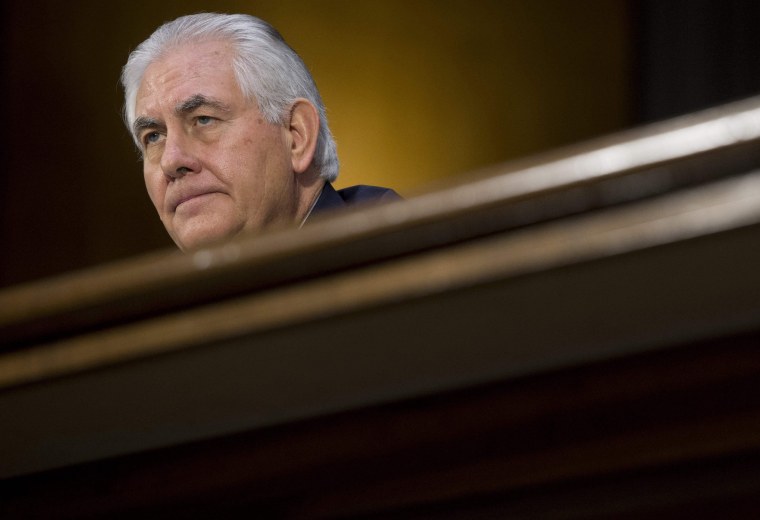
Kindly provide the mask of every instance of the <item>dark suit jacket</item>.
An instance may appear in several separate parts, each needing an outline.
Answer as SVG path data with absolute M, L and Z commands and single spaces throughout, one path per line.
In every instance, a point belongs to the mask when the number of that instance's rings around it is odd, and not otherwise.
M 310 217 L 317 214 L 348 207 L 360 205 L 366 203 L 379 203 L 402 199 L 399 195 L 391 189 L 373 186 L 359 185 L 337 190 L 329 183 L 326 183 L 321 193 L 310 214 Z

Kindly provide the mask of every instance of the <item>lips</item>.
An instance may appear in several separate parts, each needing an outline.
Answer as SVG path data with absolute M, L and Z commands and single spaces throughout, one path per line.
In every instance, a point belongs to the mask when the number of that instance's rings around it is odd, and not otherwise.
M 215 193 L 219 193 L 219 190 L 211 187 L 197 187 L 193 188 L 186 188 L 167 194 L 167 206 L 171 212 L 175 212 L 180 205 L 196 198 Z

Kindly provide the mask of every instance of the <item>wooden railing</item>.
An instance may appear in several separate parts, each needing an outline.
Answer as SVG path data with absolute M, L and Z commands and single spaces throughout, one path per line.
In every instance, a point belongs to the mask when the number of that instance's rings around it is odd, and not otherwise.
M 710 505 L 736 514 L 757 508 L 760 485 L 760 269 L 760 100 L 752 99 L 480 172 L 463 183 L 392 204 L 324 218 L 302 229 L 280 229 L 187 254 L 164 252 L 0 291 L 0 517 L 264 516 L 279 517 L 432 516 L 467 518 L 480 514 L 542 517 L 563 510 L 565 517 L 704 513 Z

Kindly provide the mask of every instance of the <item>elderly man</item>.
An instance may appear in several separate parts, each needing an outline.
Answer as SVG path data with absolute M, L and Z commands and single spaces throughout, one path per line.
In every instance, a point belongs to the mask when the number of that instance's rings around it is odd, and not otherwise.
M 188 251 L 241 233 L 281 223 L 302 224 L 314 213 L 370 200 L 391 200 L 399 197 L 391 190 L 361 185 L 336 192 L 330 184 L 338 174 L 338 159 L 321 98 L 306 66 L 270 24 L 249 15 L 203 14 L 182 17 L 163 25 L 131 53 L 121 75 L 125 93 L 125 121 L 143 155 L 144 178 L 149 195 L 168 233 L 182 250 Z

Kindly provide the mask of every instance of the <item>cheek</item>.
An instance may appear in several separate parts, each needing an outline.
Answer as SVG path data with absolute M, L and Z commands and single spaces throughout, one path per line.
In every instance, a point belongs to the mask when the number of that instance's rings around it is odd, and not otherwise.
M 149 197 L 156 208 L 160 212 L 162 208 L 164 196 L 166 189 L 166 185 L 162 178 L 154 172 L 144 170 L 144 181 Z

